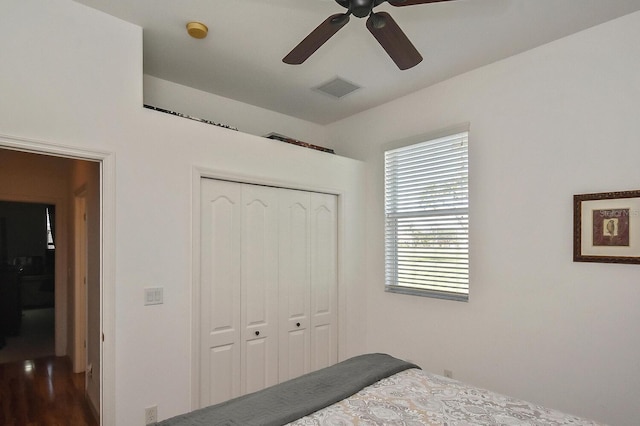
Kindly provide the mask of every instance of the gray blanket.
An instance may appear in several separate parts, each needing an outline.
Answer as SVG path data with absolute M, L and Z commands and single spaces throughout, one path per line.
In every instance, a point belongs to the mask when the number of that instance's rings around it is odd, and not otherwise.
M 410 368 L 420 368 L 415 365 L 384 354 L 377 353 L 358 356 L 328 367 L 279 384 L 260 391 L 239 397 L 222 403 L 177 416 L 159 423 L 163 426 L 234 426 L 238 425 L 249 426 L 276 426 L 286 424 L 339 401 L 384 378 Z

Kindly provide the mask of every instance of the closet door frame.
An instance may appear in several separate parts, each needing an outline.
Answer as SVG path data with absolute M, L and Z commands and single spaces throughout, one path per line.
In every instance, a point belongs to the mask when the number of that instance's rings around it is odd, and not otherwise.
M 202 179 L 213 179 L 241 183 L 329 194 L 337 196 L 337 266 L 338 270 L 337 279 L 337 304 L 337 348 L 344 347 L 345 331 L 345 324 L 341 323 L 340 318 L 344 317 L 343 313 L 345 308 L 346 296 L 343 283 L 341 266 L 344 262 L 343 237 L 344 211 L 343 206 L 345 195 L 343 190 L 316 185 L 300 185 L 297 181 L 272 179 L 267 177 L 252 176 L 221 170 L 197 167 L 193 167 L 192 172 L 192 276 L 191 284 L 192 294 L 191 312 L 192 316 L 191 343 L 191 401 L 192 409 L 202 408 L 200 402 L 200 386 L 201 382 L 200 349 L 201 340 L 200 331 L 200 254 L 201 186 Z M 337 361 L 341 360 L 340 352 Z

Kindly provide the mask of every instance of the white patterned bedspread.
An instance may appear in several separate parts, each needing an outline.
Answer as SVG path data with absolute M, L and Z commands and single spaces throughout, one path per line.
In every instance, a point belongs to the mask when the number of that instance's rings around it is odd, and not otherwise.
M 409 369 L 382 380 L 339 402 L 289 424 L 296 426 L 327 425 L 398 425 L 409 426 L 432 425 L 464 426 L 479 425 L 598 425 L 597 423 L 485 390 L 472 387 L 461 382 L 425 372 L 418 369 Z

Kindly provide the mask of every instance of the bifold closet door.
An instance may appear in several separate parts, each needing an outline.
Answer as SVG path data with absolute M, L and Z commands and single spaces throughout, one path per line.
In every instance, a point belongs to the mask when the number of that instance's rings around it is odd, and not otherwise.
M 278 192 L 276 188 L 204 179 L 201 185 L 201 342 L 201 406 L 208 405 L 224 401 L 237 396 L 259 390 L 278 382 L 278 208 Z
M 278 383 L 278 238 L 278 188 L 244 184 L 242 188 L 241 305 L 242 348 L 241 353 L 241 394 L 250 393 Z
M 280 382 L 297 377 L 310 371 L 311 342 L 310 331 L 310 279 L 310 193 L 293 190 L 281 190 L 279 194 L 280 202 L 279 217 L 279 299 L 280 321 L 279 374 Z
M 209 179 L 201 179 L 200 287 L 199 291 L 200 323 L 200 406 L 210 405 L 263 388 L 337 362 L 337 196 Z
M 205 179 L 201 180 L 201 210 L 200 315 L 200 407 L 227 400 L 240 394 L 241 354 L 241 213 L 242 203 L 241 184 Z
M 280 382 L 337 363 L 337 197 L 332 195 L 290 190 L 280 190 L 279 262 L 280 286 L 280 339 L 279 368 Z
M 337 196 L 328 194 L 310 193 L 311 203 L 310 252 L 310 285 L 311 297 L 310 301 L 311 315 L 311 372 L 337 363 L 338 348 L 337 323 L 338 318 L 337 313 L 337 285 L 338 281 L 337 270 Z

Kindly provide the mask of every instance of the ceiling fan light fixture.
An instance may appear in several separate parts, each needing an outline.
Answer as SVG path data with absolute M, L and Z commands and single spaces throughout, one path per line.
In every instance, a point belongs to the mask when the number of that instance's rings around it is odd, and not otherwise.
M 206 37 L 208 33 L 208 28 L 205 24 L 198 22 L 194 21 L 187 23 L 186 27 L 189 35 L 194 38 L 198 39 L 202 39 Z

